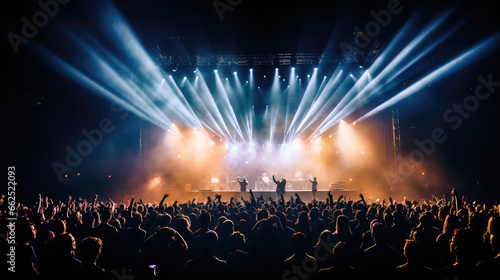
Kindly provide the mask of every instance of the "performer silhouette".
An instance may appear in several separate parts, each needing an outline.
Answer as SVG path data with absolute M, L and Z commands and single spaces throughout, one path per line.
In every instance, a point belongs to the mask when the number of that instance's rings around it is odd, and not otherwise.
M 317 178 L 315 177 L 313 177 L 313 180 L 309 179 L 309 180 L 312 184 L 312 197 L 314 201 L 317 193 L 317 184 L 318 186 Z
M 273 180 L 276 184 L 277 185 L 276 188 L 277 200 L 279 200 L 281 195 L 285 196 L 286 179 L 282 178 L 278 181 L 276 180 L 274 174 L 273 176 Z
M 248 183 L 244 177 L 242 181 L 240 181 L 239 177 L 238 180 L 238 181 L 240 185 L 240 191 L 241 193 L 245 193 L 246 191 L 246 190 Z

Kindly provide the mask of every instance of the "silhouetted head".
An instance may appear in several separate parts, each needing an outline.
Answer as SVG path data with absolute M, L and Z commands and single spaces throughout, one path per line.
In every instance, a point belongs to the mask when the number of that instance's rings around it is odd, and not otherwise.
M 337 218 L 336 223 L 336 233 L 341 234 L 350 234 L 351 232 L 349 224 L 349 220 L 347 216 L 343 215 L 339 215 Z
M 306 251 L 307 245 L 307 238 L 305 234 L 301 232 L 297 232 L 293 234 L 291 240 L 293 246 L 296 253 L 303 253 Z
M 211 221 L 211 214 L 205 211 L 201 213 L 199 218 L 201 227 L 204 228 L 208 228 L 209 225 Z
M 242 250 L 246 242 L 245 237 L 243 234 L 237 231 L 236 231 L 230 236 L 229 241 L 229 243 L 232 250 L 236 250 L 238 249 Z
M 98 258 L 101 252 L 102 246 L 103 244 L 101 239 L 94 237 L 86 237 L 86 238 L 82 240 L 78 246 L 77 251 L 77 255 L 80 260 L 85 263 L 95 263 L 95 262 Z
M 450 248 L 451 252 L 456 254 L 458 260 L 464 258 L 471 259 L 475 257 L 477 251 L 477 247 L 479 244 L 477 241 L 476 236 L 470 228 L 460 228 L 455 230 L 453 237 L 450 244 Z
M 205 252 L 203 253 L 212 255 L 217 244 L 218 240 L 218 236 L 216 232 L 211 230 L 209 230 L 201 236 L 201 244 Z
M 383 243 L 386 239 L 386 227 L 381 223 L 375 223 L 372 228 L 372 236 L 376 244 L 378 244 Z
M 234 224 L 232 220 L 227 219 L 227 220 L 224 221 L 222 225 L 222 229 L 225 235 L 228 236 L 232 235 L 234 230 Z
M 421 263 L 426 255 L 425 249 L 422 245 L 422 243 L 412 240 L 406 240 L 406 242 L 404 246 L 404 254 L 406 258 L 408 263 Z
M 54 250 L 59 257 L 64 257 L 62 256 L 70 257 L 74 257 L 75 252 L 74 251 L 76 248 L 76 243 L 74 238 L 71 233 L 64 233 L 64 234 L 57 236 L 54 241 Z
M 176 221 L 175 228 L 178 231 L 183 230 L 187 230 L 189 227 L 189 223 L 187 219 L 183 217 L 181 217 Z

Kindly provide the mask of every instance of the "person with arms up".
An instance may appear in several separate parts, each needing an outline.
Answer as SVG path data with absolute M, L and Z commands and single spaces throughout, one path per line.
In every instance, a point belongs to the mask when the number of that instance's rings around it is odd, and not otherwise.
M 277 186 L 276 188 L 277 198 L 278 201 L 282 194 L 284 197 L 285 195 L 286 179 L 282 178 L 278 181 L 276 180 L 274 174 L 273 176 L 273 180 L 276 184 Z
M 317 179 L 316 177 L 313 177 L 312 181 L 309 177 L 309 180 L 312 184 L 312 199 L 314 200 L 316 199 L 317 189 L 318 184 Z

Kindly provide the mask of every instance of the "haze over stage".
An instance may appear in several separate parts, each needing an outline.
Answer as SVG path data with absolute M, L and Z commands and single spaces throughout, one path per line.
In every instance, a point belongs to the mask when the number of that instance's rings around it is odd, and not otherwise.
M 89 1 L 59 6 L 61 11 L 44 26 L 38 26 L 42 18 L 25 17 L 37 28 L 36 37 L 18 45 L 20 55 L 11 59 L 17 70 L 7 74 L 6 81 L 19 95 L 20 104 L 31 102 L 28 110 L 19 111 L 15 134 L 29 150 L 23 154 L 23 159 L 34 155 L 43 168 L 35 177 L 56 189 L 59 184 L 84 192 L 84 185 L 93 185 L 93 190 L 110 194 L 118 190 L 124 195 L 139 190 L 154 196 L 167 190 L 204 187 L 206 178 L 218 178 L 227 185 L 238 177 L 248 177 L 251 188 L 263 173 L 291 179 L 298 168 L 306 176 L 317 176 L 321 187 L 327 187 L 337 180 L 345 181 L 354 188 L 377 194 L 409 189 L 419 194 L 430 194 L 431 190 L 442 191 L 457 183 L 466 188 L 483 178 L 491 178 L 492 164 L 475 155 L 489 156 L 493 136 L 474 137 L 492 130 L 487 124 L 493 121 L 497 75 L 492 66 L 497 61 L 500 38 L 488 3 L 417 3 L 409 1 L 352 2 L 329 6 L 320 2 L 308 5 L 246 2 L 222 13 L 211 4 L 151 3 Z M 23 36 L 30 29 L 21 25 L 11 30 Z M 483 164 L 481 168 L 468 165 L 477 160 Z M 26 59 L 30 67 L 23 67 L 18 58 Z M 29 74 L 18 75 L 28 68 Z M 33 145 L 30 139 L 41 139 Z

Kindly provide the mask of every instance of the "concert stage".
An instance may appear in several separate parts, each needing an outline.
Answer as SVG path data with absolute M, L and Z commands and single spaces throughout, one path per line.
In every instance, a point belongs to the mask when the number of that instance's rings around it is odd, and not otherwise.
M 241 198 L 242 194 L 238 191 L 230 190 L 221 190 L 217 191 L 209 190 L 193 190 L 189 192 L 195 197 L 197 201 L 206 201 L 207 196 L 214 198 L 215 194 L 219 194 L 222 196 L 221 201 L 229 201 L 231 197 Z M 312 190 L 287 190 L 285 197 L 286 200 L 289 200 L 292 195 L 295 199 L 295 193 L 297 193 L 303 201 L 308 201 L 312 200 Z M 340 195 L 344 195 L 348 200 L 350 196 L 356 201 L 359 192 L 355 189 L 336 189 L 331 191 L 334 199 L 337 199 Z M 276 200 L 276 191 L 271 190 L 255 191 L 251 190 L 256 198 L 262 195 L 264 199 L 270 197 Z M 328 196 L 328 190 L 318 190 L 316 195 L 316 199 L 321 200 L 325 200 Z M 243 195 L 246 201 L 250 198 L 250 193 L 248 190 Z

